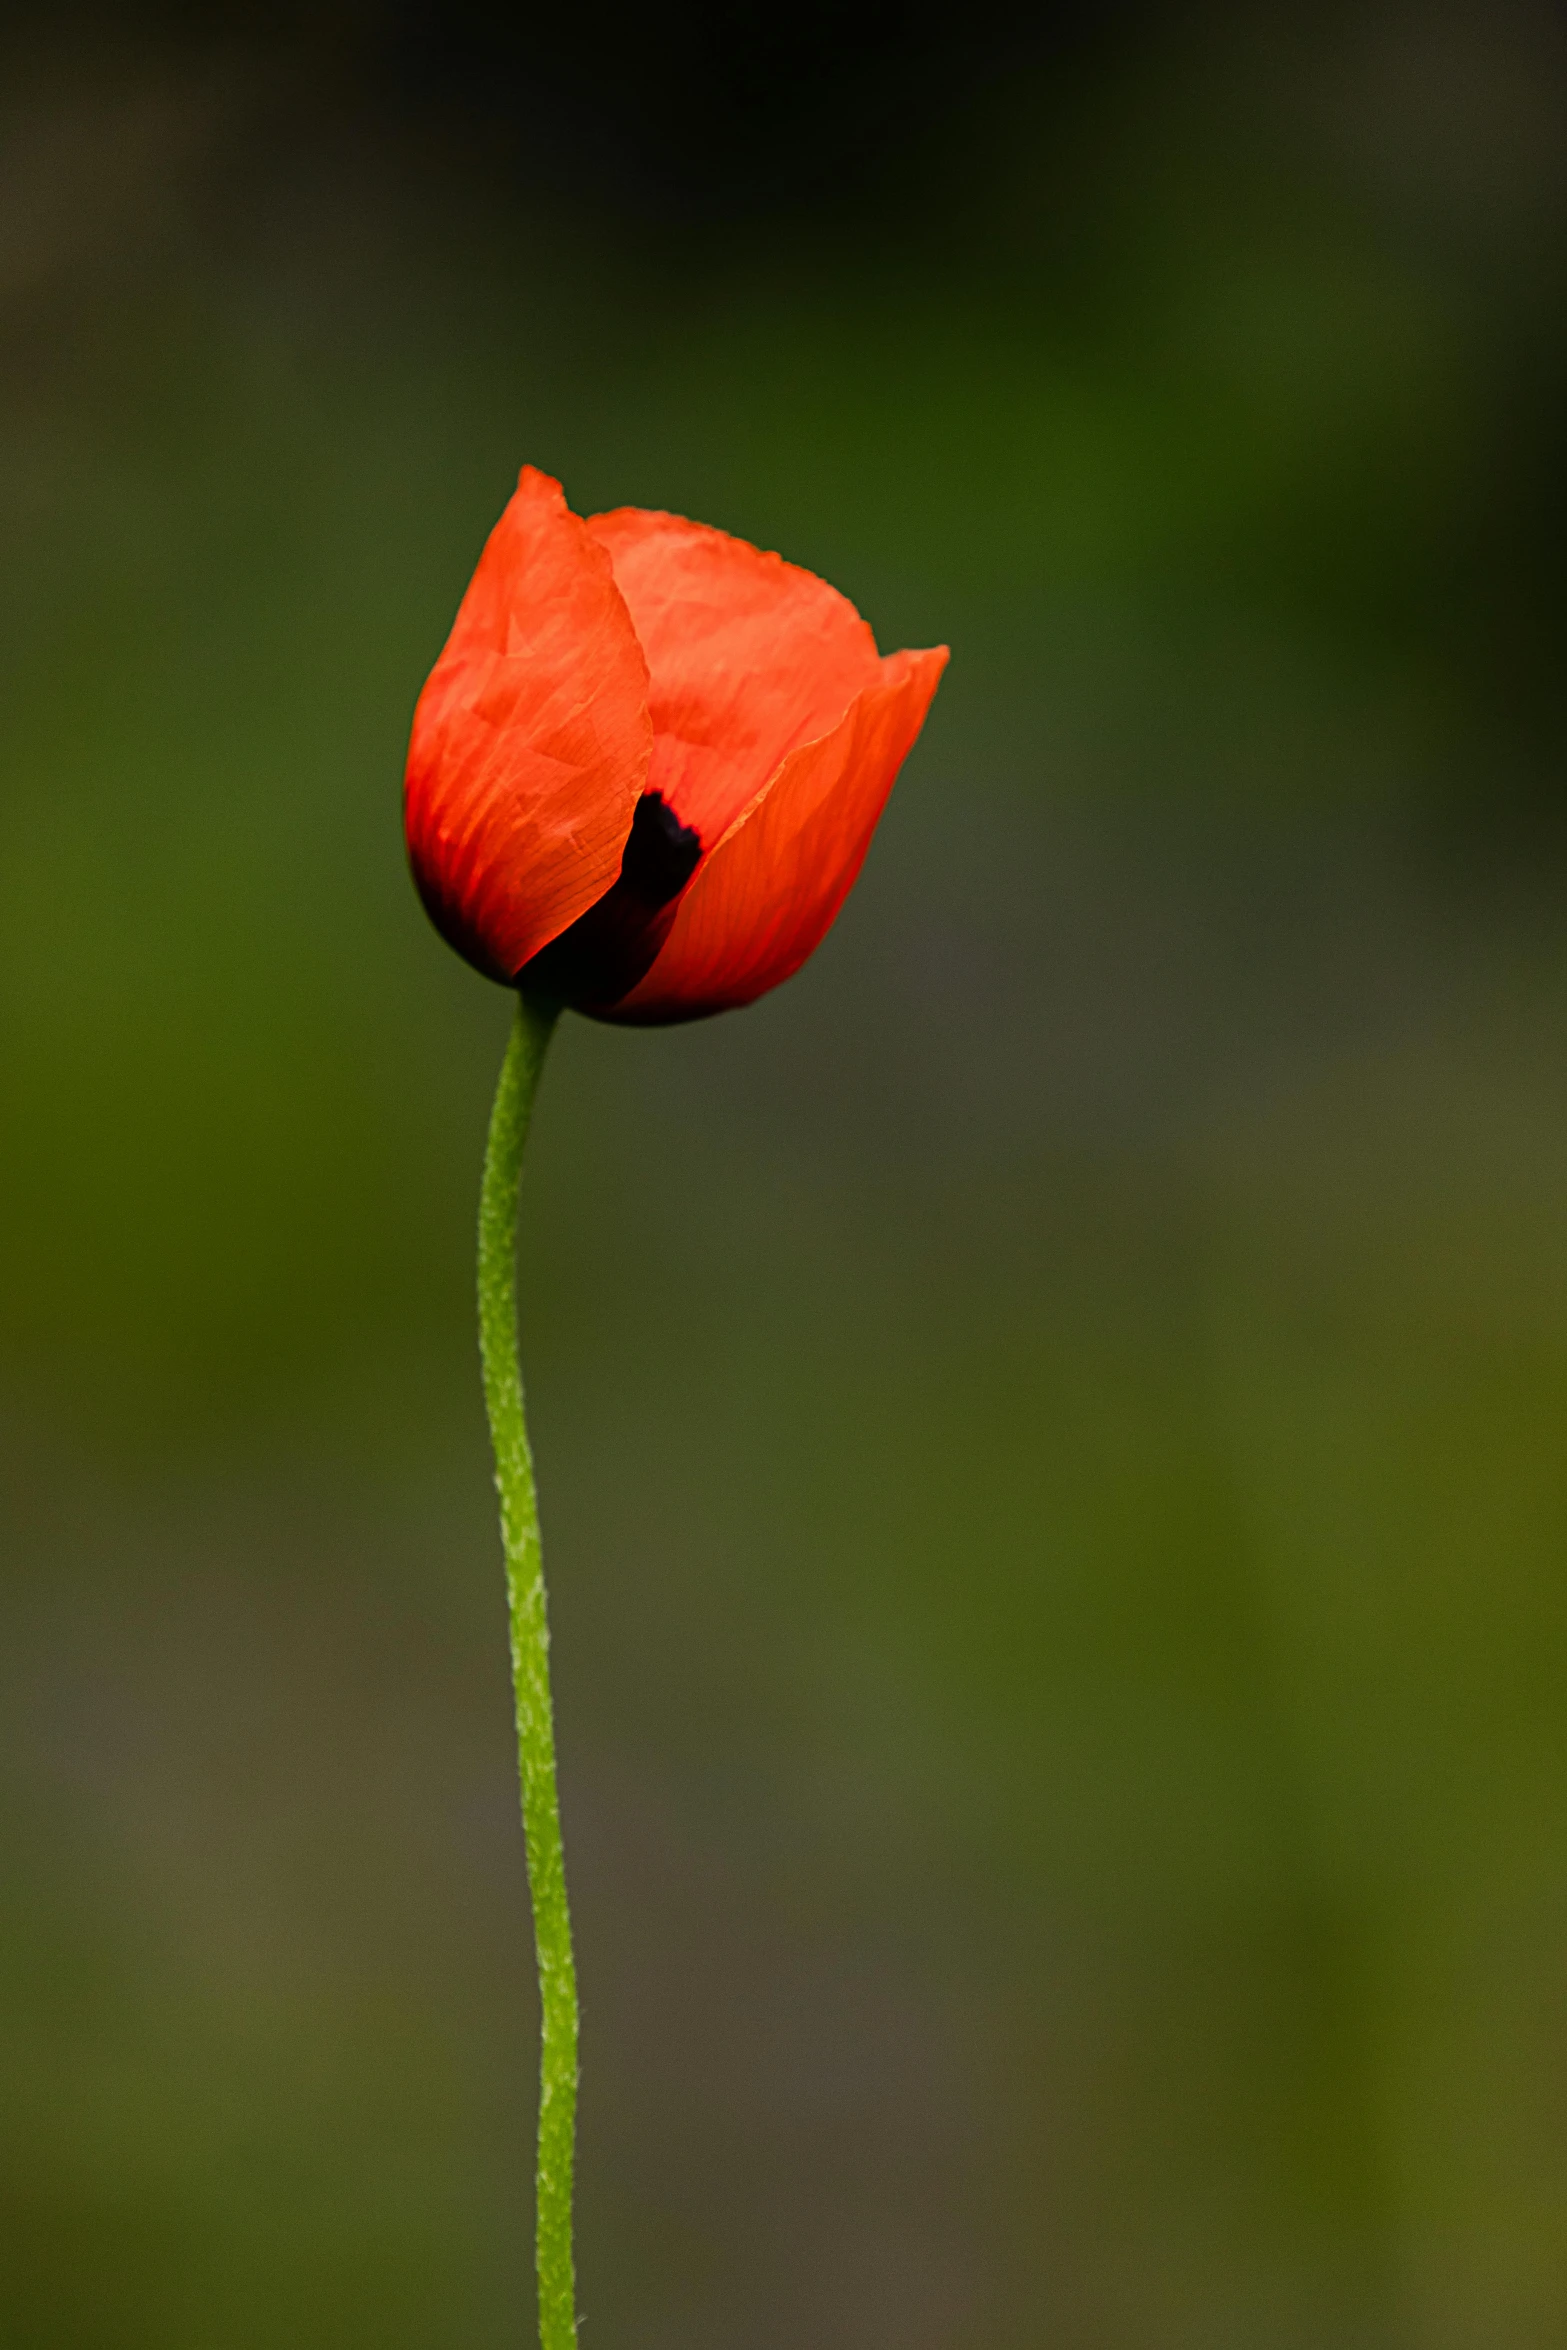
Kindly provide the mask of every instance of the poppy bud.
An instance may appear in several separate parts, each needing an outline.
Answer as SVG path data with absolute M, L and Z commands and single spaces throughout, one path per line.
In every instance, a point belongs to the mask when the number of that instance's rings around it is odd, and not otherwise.
M 490 538 L 415 712 L 405 786 L 406 831 L 414 878 L 436 928 L 480 971 L 608 1020 L 642 1023 L 679 1021 L 749 1002 L 792 974 L 820 942 L 853 884 L 894 779 L 919 730 L 947 659 L 946 648 L 879 657 L 871 631 L 844 597 L 812 575 L 720 532 L 667 514 L 630 508 L 584 520 L 571 513 L 557 482 L 529 467 Z

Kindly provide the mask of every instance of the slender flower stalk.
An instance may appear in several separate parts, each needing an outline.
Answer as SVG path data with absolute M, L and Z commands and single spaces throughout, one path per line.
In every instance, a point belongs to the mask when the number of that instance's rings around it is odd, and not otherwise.
M 540 2350 L 575 2350 L 576 2330 L 572 2220 L 574 2137 L 578 2074 L 578 2007 L 558 1800 L 546 1600 L 534 1471 L 525 1418 L 517 1332 L 517 1220 L 522 1162 L 539 1077 L 560 1006 L 549 999 L 521 992 L 496 1094 L 484 1162 L 478 1230 L 478 1304 L 484 1387 L 495 1465 L 507 1583 L 520 1779 L 541 2008 L 541 2050 L 536 2173 L 536 2263 Z

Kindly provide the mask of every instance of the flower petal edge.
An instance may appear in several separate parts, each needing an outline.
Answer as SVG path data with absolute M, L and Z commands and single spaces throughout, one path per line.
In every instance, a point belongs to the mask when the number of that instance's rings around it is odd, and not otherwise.
M 416 885 L 437 928 L 475 967 L 504 982 L 613 886 L 653 752 L 647 663 L 606 549 L 568 507 L 558 481 L 525 465 L 514 494 L 486 543 L 449 635 L 416 706 L 405 778 L 405 830 Z

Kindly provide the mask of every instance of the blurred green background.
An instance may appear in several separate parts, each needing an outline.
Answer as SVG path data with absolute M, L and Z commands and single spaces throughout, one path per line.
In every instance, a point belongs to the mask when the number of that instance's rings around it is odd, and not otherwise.
M 396 801 L 411 704 L 522 459 L 559 473 L 575 506 L 669 505 L 789 553 L 853 595 L 887 647 L 949 640 L 954 664 L 842 923 L 801 978 L 748 1013 L 655 1035 L 567 1023 L 550 1065 L 525 1197 L 525 1339 L 553 1589 L 564 1800 L 586 2010 L 580 2249 L 586 2344 L 694 2350 L 1544 2350 L 1567 2341 L 1567 675 L 1567 35 L 1546 7 L 967 11 L 871 2 L 771 21 L 691 3 L 657 17 L 339 4 L 304 13 L 54 11 L 7 34 L 0 83 L 0 511 L 0 2340 L 36 2350 L 493 2350 L 528 2339 L 533 1991 L 469 1282 L 479 1149 L 508 1008 L 428 931 L 404 874 Z

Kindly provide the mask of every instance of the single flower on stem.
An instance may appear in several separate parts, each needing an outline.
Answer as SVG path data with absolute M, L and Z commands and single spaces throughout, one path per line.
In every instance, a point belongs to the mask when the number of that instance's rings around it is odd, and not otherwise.
M 579 2024 L 556 1783 L 547 1619 L 533 1469 L 525 1423 L 516 1331 L 516 1219 L 523 1150 L 543 1056 L 562 1008 L 625 1024 L 675 1023 L 748 1003 L 794 974 L 823 938 L 854 882 L 895 778 L 920 729 L 948 657 L 945 648 L 883 656 L 850 602 L 813 575 L 716 530 L 664 513 L 628 508 L 584 520 L 570 511 L 558 482 L 528 466 L 485 549 L 415 713 L 405 781 L 406 838 L 415 882 L 436 928 L 480 972 L 518 990 L 518 1007 L 489 1128 L 479 1219 L 479 1330 L 507 1572 L 520 1772 L 541 2001 L 536 2247 L 541 2350 L 570 2350 L 576 2339 L 571 2210 Z

